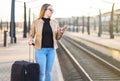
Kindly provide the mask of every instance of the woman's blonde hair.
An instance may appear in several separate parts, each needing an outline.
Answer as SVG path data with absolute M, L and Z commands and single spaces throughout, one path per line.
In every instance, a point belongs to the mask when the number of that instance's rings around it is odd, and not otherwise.
M 40 11 L 38 19 L 41 19 L 44 15 L 46 9 L 47 11 L 48 6 L 51 6 L 51 4 L 49 4 L 45 3 L 47 4 L 43 4 Z

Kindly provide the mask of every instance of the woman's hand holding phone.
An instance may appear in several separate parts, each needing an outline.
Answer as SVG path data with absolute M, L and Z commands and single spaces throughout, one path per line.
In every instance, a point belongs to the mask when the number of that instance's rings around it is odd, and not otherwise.
M 61 32 L 64 33 L 67 28 L 68 27 L 63 27 L 62 29 L 61 27 Z

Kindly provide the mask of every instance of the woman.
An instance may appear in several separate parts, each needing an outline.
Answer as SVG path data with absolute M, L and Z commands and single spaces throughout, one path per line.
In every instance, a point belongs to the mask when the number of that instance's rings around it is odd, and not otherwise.
M 40 81 L 51 81 L 51 79 L 50 72 L 51 72 L 54 61 L 57 45 L 57 40 L 56 35 L 57 37 L 57 32 L 59 25 L 58 27 L 58 22 L 56 20 L 52 20 L 51 17 L 54 11 L 52 5 L 50 4 L 43 4 L 43 6 L 41 8 L 40 15 L 39 13 L 39 18 L 34 21 L 33 21 L 30 31 L 30 39 L 29 43 L 31 46 L 34 42 L 35 52 L 35 57 L 36 61 L 40 66 Z M 60 30 L 61 34 L 63 34 L 65 30 L 65 28 L 64 28 Z M 32 40 L 36 39 L 35 40 L 35 41 Z

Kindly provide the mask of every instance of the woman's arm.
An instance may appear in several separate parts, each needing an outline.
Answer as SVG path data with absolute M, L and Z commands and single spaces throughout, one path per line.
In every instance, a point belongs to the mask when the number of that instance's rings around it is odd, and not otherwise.
M 57 29 L 56 40 L 62 39 L 61 38 L 63 34 L 67 28 L 68 27 L 59 27 L 58 21 L 57 23 Z

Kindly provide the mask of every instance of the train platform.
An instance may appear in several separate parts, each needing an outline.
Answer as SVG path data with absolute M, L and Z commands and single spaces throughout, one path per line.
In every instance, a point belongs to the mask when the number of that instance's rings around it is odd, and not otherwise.
M 31 56 L 30 60 L 33 61 L 33 59 L 34 55 L 32 54 L 34 51 L 32 48 L 34 47 L 29 47 L 28 43 L 28 39 L 26 38 L 22 38 L 22 37 L 18 39 L 16 44 L 10 44 L 6 47 L 3 47 L 1 43 L 0 48 L 0 81 L 10 81 L 11 69 L 11 67 L 14 61 L 19 60 L 24 60 L 29 61 L 29 49 L 31 49 Z M 57 57 L 57 53 L 56 56 L 54 64 L 52 71 L 51 77 L 52 75 L 52 81 L 64 81 L 60 67 L 59 62 Z
M 89 36 L 87 33 L 81 34 L 83 33 L 71 32 L 66 32 L 66 35 L 75 36 L 76 36 L 89 41 L 103 45 L 107 47 L 115 49 L 120 50 L 120 41 L 119 43 L 120 39 L 120 36 L 115 36 L 115 38 L 114 39 L 110 39 L 108 34 L 106 35 L 104 34 L 100 37 L 97 36 L 97 33 L 91 33 Z

